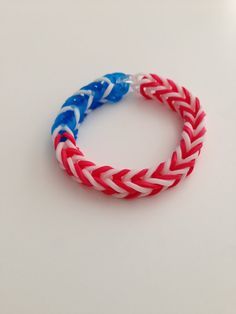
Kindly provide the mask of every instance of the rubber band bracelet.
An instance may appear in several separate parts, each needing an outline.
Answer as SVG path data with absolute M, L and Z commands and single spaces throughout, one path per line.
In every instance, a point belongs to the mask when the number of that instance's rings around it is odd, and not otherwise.
M 104 193 L 119 198 L 131 198 L 149 196 L 157 194 L 165 190 L 175 186 L 191 173 L 202 148 L 204 135 L 206 131 L 204 124 L 204 120 L 205 114 L 200 105 L 198 98 L 193 96 L 187 89 L 178 85 L 169 79 L 166 79 L 154 74 L 146 74 L 128 75 L 121 73 L 112 73 L 102 77 L 85 86 L 65 101 L 52 127 L 52 137 L 57 159 L 61 167 L 71 176 L 77 181 Z M 76 143 L 79 127 L 88 113 L 106 103 L 116 103 L 131 90 L 136 91 L 147 99 L 153 99 L 160 103 L 166 105 L 171 109 L 179 114 L 183 121 L 183 130 L 179 144 L 168 160 L 153 167 L 139 170 L 121 169 L 115 169 L 110 166 L 100 166 L 88 160 L 84 155 Z

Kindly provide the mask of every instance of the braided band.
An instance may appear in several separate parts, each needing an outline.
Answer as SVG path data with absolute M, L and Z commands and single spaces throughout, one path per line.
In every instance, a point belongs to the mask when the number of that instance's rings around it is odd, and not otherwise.
M 190 174 L 194 168 L 195 162 L 200 153 L 203 143 L 203 138 L 206 131 L 204 124 L 204 120 L 205 114 L 200 105 L 199 99 L 195 97 L 185 88 L 179 86 L 171 80 L 160 77 L 154 74 L 146 74 L 128 75 L 121 73 L 112 73 L 104 76 L 87 85 L 66 100 L 61 109 L 52 127 L 52 136 L 57 159 L 62 168 L 77 181 L 102 192 L 120 198 L 130 198 L 150 196 L 175 186 L 184 178 Z M 183 120 L 184 124 L 180 142 L 175 150 L 167 161 L 161 163 L 155 167 L 138 170 L 122 169 L 115 169 L 110 166 L 99 166 L 87 159 L 76 144 L 79 126 L 89 112 L 107 102 L 115 103 L 131 90 L 135 90 L 148 99 L 154 99 L 163 104 L 167 105 L 172 110 L 177 112 Z

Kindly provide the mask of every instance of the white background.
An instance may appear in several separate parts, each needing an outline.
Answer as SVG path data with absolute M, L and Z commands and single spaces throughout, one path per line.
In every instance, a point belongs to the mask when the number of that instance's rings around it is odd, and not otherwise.
M 235 73 L 236 69 L 236 2 L 227 0 L 166 1 L 150 0 L 89 1 L 29 0 L 0 0 L 0 67 L 1 105 L 0 260 L 0 314 L 204 314 L 234 314 L 236 310 L 236 216 L 235 167 L 236 147 L 235 141 L 236 119 Z M 185 86 L 199 97 L 207 113 L 207 136 L 205 145 L 193 174 L 179 186 L 156 197 L 130 201 L 116 200 L 79 186 L 60 170 L 55 159 L 50 139 L 50 128 L 62 102 L 79 88 L 100 76 L 115 71 L 122 71 L 127 73 L 152 72 L 168 77 Z M 157 163 L 167 158 L 178 142 L 181 124 L 176 115 L 152 102 L 146 102 L 136 97 L 128 97 L 119 104 L 105 106 L 90 115 L 81 127 L 80 146 L 89 158 L 101 164 L 110 164 L 116 167 L 142 168 Z

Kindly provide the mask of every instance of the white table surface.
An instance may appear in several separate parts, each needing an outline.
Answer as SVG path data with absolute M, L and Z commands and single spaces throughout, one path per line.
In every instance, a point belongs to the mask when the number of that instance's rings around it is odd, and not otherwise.
M 235 0 L 157 1 L 122 0 L 116 1 L 0 0 L 0 40 L 1 131 L 0 234 L 0 314 L 236 314 L 236 193 L 235 189 L 236 133 L 236 4 Z M 127 73 L 152 72 L 168 77 L 185 86 L 199 97 L 207 113 L 207 136 L 204 148 L 194 173 L 179 186 L 156 197 L 130 201 L 116 200 L 79 186 L 60 170 L 55 159 L 50 139 L 50 127 L 63 101 L 83 85 L 104 74 L 120 70 Z M 129 97 L 119 104 L 102 108 L 91 114 L 81 127 L 80 146 L 91 159 L 101 164 L 137 168 L 145 167 L 168 157 L 178 141 L 181 125 L 175 115 L 162 107 L 133 97 Z

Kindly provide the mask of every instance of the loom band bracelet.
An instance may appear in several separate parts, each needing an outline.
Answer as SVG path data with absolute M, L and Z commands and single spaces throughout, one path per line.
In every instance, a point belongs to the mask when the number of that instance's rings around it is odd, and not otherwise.
M 204 120 L 205 114 L 197 97 L 193 96 L 185 87 L 181 87 L 171 80 L 159 76 L 155 74 L 147 74 L 127 75 L 123 73 L 112 73 L 102 77 L 85 86 L 65 101 L 52 127 L 52 137 L 57 159 L 61 167 L 78 182 L 109 195 L 119 198 L 131 198 L 149 196 L 154 195 L 171 188 L 175 186 L 191 173 L 202 148 L 204 135 L 206 131 Z M 88 113 L 106 103 L 115 103 L 122 99 L 129 91 L 135 91 L 143 96 L 147 99 L 153 99 L 162 104 L 177 112 L 183 121 L 183 129 L 179 145 L 167 160 L 159 164 L 152 167 L 138 170 L 122 169 L 116 169 L 110 166 L 100 166 L 88 160 L 77 145 L 78 131 L 80 125 Z

